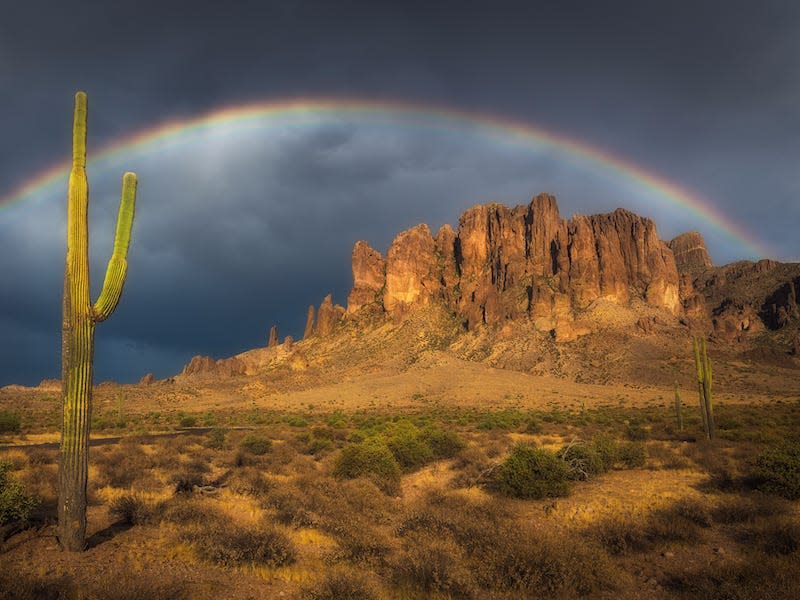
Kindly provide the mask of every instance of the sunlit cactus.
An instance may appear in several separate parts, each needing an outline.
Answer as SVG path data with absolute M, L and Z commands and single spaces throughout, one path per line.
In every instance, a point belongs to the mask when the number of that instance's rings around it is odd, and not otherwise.
M 122 194 L 112 255 L 109 261 L 102 290 L 96 302 L 92 305 L 90 297 L 88 246 L 88 186 L 85 168 L 86 164 L 87 99 L 85 93 L 79 91 L 75 96 L 73 134 L 73 160 L 68 185 L 67 248 L 64 284 L 62 334 L 62 383 L 63 417 L 59 470 L 58 535 L 62 547 L 71 551 L 79 551 L 85 548 L 88 462 L 88 447 L 91 418 L 92 398 L 94 334 L 95 324 L 106 319 L 113 313 L 120 299 L 127 272 L 127 254 L 134 215 L 137 179 L 135 173 L 125 173 L 122 182 Z
M 714 439 L 715 433 L 712 398 L 712 386 L 713 380 L 711 362 L 708 356 L 707 351 L 706 340 L 702 338 L 693 337 L 693 344 L 698 385 L 698 389 L 701 411 L 706 437 L 710 440 Z

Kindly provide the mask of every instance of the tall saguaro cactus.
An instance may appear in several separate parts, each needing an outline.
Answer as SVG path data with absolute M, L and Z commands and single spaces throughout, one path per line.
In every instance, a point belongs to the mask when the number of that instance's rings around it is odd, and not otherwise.
M 92 305 L 90 297 L 88 248 L 88 186 L 85 168 L 86 164 L 87 99 L 85 93 L 79 91 L 75 96 L 73 131 L 73 158 L 68 187 L 67 244 L 63 302 L 62 341 L 62 384 L 63 418 L 59 470 L 58 535 L 63 549 L 79 552 L 85 548 L 86 524 L 88 449 L 92 403 L 94 333 L 95 325 L 112 315 L 120 299 L 127 271 L 127 253 L 134 214 L 137 179 L 135 173 L 125 173 L 122 182 L 122 194 L 112 255 L 109 261 L 103 288 L 97 301 Z
M 711 362 L 708 356 L 706 342 L 705 338 L 699 338 L 693 337 L 693 345 L 698 384 L 698 390 L 701 408 L 701 413 L 707 439 L 712 440 L 715 436 L 715 430 L 712 399 L 712 371 Z

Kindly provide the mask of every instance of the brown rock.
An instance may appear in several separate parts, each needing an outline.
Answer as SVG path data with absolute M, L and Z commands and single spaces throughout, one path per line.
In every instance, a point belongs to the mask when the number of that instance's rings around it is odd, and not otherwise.
M 245 364 L 241 359 L 234 357 L 226 359 L 221 359 L 216 361 L 212 358 L 207 356 L 195 356 L 191 360 L 183 369 L 182 374 L 186 376 L 209 374 L 224 376 L 232 376 L 245 374 Z
M 459 277 L 456 253 L 456 233 L 449 224 L 445 224 L 438 231 L 435 238 L 435 244 L 438 266 L 445 304 L 450 307 L 455 307 L 458 301 L 458 291 Z
M 324 337 L 328 336 L 333 332 L 334 328 L 342 319 L 346 311 L 342 306 L 332 304 L 332 295 L 328 294 L 323 300 L 319 308 L 317 315 L 317 323 L 316 332 L 319 336 Z
M 386 311 L 393 319 L 398 320 L 413 306 L 423 306 L 442 296 L 442 285 L 440 279 L 433 237 L 427 225 L 421 224 L 399 234 L 392 243 L 387 252 L 385 285 L 383 297 L 383 304 Z
M 227 359 L 221 359 L 216 362 L 216 374 L 223 376 L 231 376 L 244 375 L 246 371 L 245 363 L 240 359 L 236 357 L 232 357 Z
M 284 338 L 283 345 L 284 347 L 287 351 L 292 349 L 293 347 L 293 337 L 291 336 L 287 336 Z
M 304 330 L 303 339 L 307 339 L 312 336 L 314 331 L 315 309 L 311 304 L 308 308 L 306 324 Z
M 183 375 L 190 375 L 202 373 L 212 373 L 215 369 L 215 360 L 208 356 L 194 356 L 184 368 L 182 372 Z
M 267 347 L 271 348 L 277 346 L 278 342 L 278 334 L 277 327 L 278 326 L 274 325 L 270 328 Z
M 354 286 L 348 297 L 347 313 L 351 314 L 359 310 L 362 306 L 372 304 L 381 301 L 380 293 L 383 288 L 386 277 L 386 263 L 379 252 L 373 249 L 364 241 L 357 241 L 353 249 L 352 256 L 352 267 Z
M 155 384 L 156 380 L 155 376 L 151 373 L 148 373 L 142 377 L 139 382 L 140 385 L 150 385 Z
M 790 354 L 796 356 L 800 356 L 800 331 L 794 337 L 791 343 L 790 348 Z
M 681 234 L 674 238 L 669 242 L 669 246 L 674 256 L 677 267 L 680 271 L 694 271 L 701 270 L 713 267 L 713 263 L 710 258 L 702 235 L 696 231 L 692 231 Z

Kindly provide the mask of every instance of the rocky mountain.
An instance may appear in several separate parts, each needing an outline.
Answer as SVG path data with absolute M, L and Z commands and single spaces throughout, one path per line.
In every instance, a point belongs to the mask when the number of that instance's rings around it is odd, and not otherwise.
M 765 360 L 800 355 L 800 264 L 784 264 L 769 260 L 714 266 L 700 232 L 683 233 L 667 243 L 660 239 L 654 221 L 621 208 L 610 213 L 562 219 L 555 197 L 541 193 L 528 204 L 511 208 L 495 203 L 473 206 L 460 216 L 457 229 L 445 224 L 435 234 L 423 223 L 398 234 L 384 255 L 364 241 L 356 241 L 352 253 L 353 285 L 344 308 L 327 295 L 318 309 L 308 306 L 303 342 L 278 344 L 275 327 L 269 346 L 278 348 L 274 357 L 243 355 L 222 362 L 196 356 L 182 374 L 240 375 L 276 361 L 290 360 L 293 369 L 305 367 L 306 351 L 315 340 L 336 339 L 339 331 L 350 348 L 358 332 L 372 331 L 375 343 L 412 320 L 420 336 L 432 337 L 463 357 L 489 356 L 492 364 L 535 371 L 565 373 L 565 357 L 572 352 L 592 374 L 604 372 L 605 353 L 620 350 L 653 360 L 682 353 L 682 346 L 692 333 L 699 333 L 739 354 L 753 351 L 757 345 Z M 636 346 L 638 338 L 651 338 L 645 346 Z

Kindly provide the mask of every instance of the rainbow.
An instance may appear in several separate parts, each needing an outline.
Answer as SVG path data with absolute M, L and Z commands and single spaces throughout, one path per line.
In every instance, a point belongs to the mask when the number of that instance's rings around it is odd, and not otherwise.
M 413 124 L 428 119 L 446 128 L 478 130 L 522 144 L 537 144 L 549 146 L 579 161 L 640 186 L 655 198 L 688 211 L 747 249 L 753 256 L 764 257 L 773 256 L 775 252 L 741 226 L 734 222 L 710 202 L 684 187 L 668 180 L 628 160 L 575 139 L 521 121 L 445 107 L 394 101 L 370 101 L 337 98 L 272 101 L 227 107 L 193 118 L 172 120 L 122 138 L 93 153 L 90 164 L 97 165 L 115 160 L 129 153 L 145 150 L 154 151 L 170 146 L 195 133 L 233 126 L 256 126 L 264 122 L 287 122 L 312 117 L 407 120 Z M 43 194 L 67 179 L 69 164 L 65 162 L 53 166 L 34 176 L 4 197 L 0 197 L 0 212 L 7 208 Z

